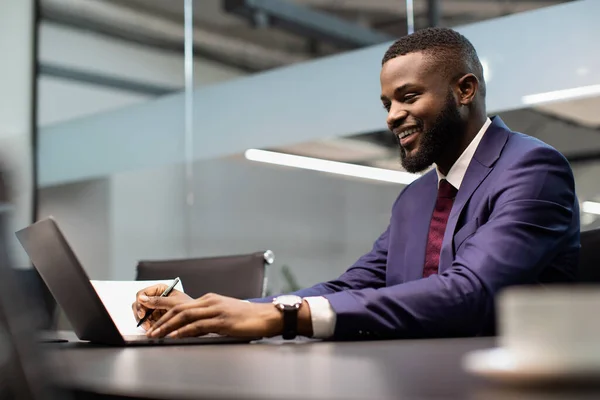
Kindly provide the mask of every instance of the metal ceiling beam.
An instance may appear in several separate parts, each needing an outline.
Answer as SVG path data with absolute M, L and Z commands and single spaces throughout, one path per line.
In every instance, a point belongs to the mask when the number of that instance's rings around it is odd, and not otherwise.
M 78 68 L 61 66 L 50 63 L 41 62 L 38 65 L 39 74 L 52 77 L 115 89 L 137 94 L 153 96 L 161 96 L 173 93 L 182 89 L 181 88 L 169 87 L 151 84 L 144 82 L 138 82 L 131 80 L 100 73 L 86 71 Z
M 573 0 L 510 0 L 506 1 L 490 0 L 485 1 L 481 0 L 442 0 L 443 16 L 450 15 L 463 14 L 467 13 L 477 17 L 494 17 L 499 15 L 508 9 L 512 13 L 519 13 L 557 4 L 571 1 Z M 405 16 L 407 11 L 403 0 L 379 0 L 375 1 L 359 0 L 345 0 L 341 1 L 329 0 L 294 0 L 303 6 L 331 10 L 335 9 L 379 13 L 388 13 L 392 16 Z M 414 1 L 414 8 L 415 15 L 426 15 L 427 11 L 427 1 Z
M 43 19 L 54 21 L 63 24 L 96 31 L 130 41 L 178 51 L 182 51 L 184 43 L 184 32 L 182 24 L 150 14 L 141 10 L 136 10 L 116 4 L 95 0 L 41 0 L 41 15 Z M 193 32 L 195 53 L 206 58 L 248 71 L 259 71 L 284 66 L 309 59 L 310 57 L 268 48 L 248 42 L 244 40 L 219 34 L 196 26 Z
M 441 14 L 440 5 L 440 0 L 428 0 L 428 14 L 429 26 L 431 27 L 435 27 L 440 25 Z
M 247 18 L 258 25 L 280 28 L 313 39 L 325 41 L 347 48 L 358 48 L 378 44 L 394 39 L 386 34 L 349 22 L 337 17 L 318 11 L 313 10 L 307 7 L 282 0 L 223 0 L 223 6 L 225 11 Z

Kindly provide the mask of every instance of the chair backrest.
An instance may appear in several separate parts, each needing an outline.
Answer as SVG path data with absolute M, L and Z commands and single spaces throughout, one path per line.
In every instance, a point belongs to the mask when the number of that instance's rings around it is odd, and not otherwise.
M 578 282 L 583 283 L 600 283 L 600 229 L 595 229 L 581 232 L 580 239 L 581 244 L 578 277 Z
M 185 292 L 193 298 L 197 298 L 210 292 L 241 299 L 257 298 L 265 295 L 266 287 L 266 265 L 271 264 L 274 258 L 271 251 L 240 255 L 187 259 L 161 260 L 143 260 L 138 262 L 136 280 L 154 280 L 171 279 L 178 276 L 182 282 Z

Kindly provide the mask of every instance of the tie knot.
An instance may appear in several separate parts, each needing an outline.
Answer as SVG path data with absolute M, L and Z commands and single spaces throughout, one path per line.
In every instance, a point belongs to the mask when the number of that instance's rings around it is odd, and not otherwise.
M 453 199 L 455 197 L 457 193 L 457 189 L 452 186 L 446 179 L 442 179 L 439 183 L 438 192 L 438 198 L 451 198 Z

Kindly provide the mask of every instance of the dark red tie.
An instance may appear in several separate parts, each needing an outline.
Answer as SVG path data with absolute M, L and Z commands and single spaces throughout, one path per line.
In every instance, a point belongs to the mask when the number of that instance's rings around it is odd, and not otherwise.
M 427 277 L 438 272 L 439 261 L 442 243 L 447 223 L 457 191 L 447 180 L 442 179 L 439 183 L 437 198 L 435 207 L 430 224 L 424 264 L 423 277 Z

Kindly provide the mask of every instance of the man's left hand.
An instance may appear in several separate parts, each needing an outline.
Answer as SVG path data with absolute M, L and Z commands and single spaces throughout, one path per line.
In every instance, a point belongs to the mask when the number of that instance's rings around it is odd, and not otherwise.
M 283 332 L 283 315 L 273 304 L 253 303 L 247 302 L 237 299 L 214 294 L 207 294 L 193 301 L 175 306 L 167 312 L 148 330 L 147 335 L 152 338 L 169 337 L 189 337 L 200 336 L 211 333 L 237 337 L 258 338 L 276 336 Z

